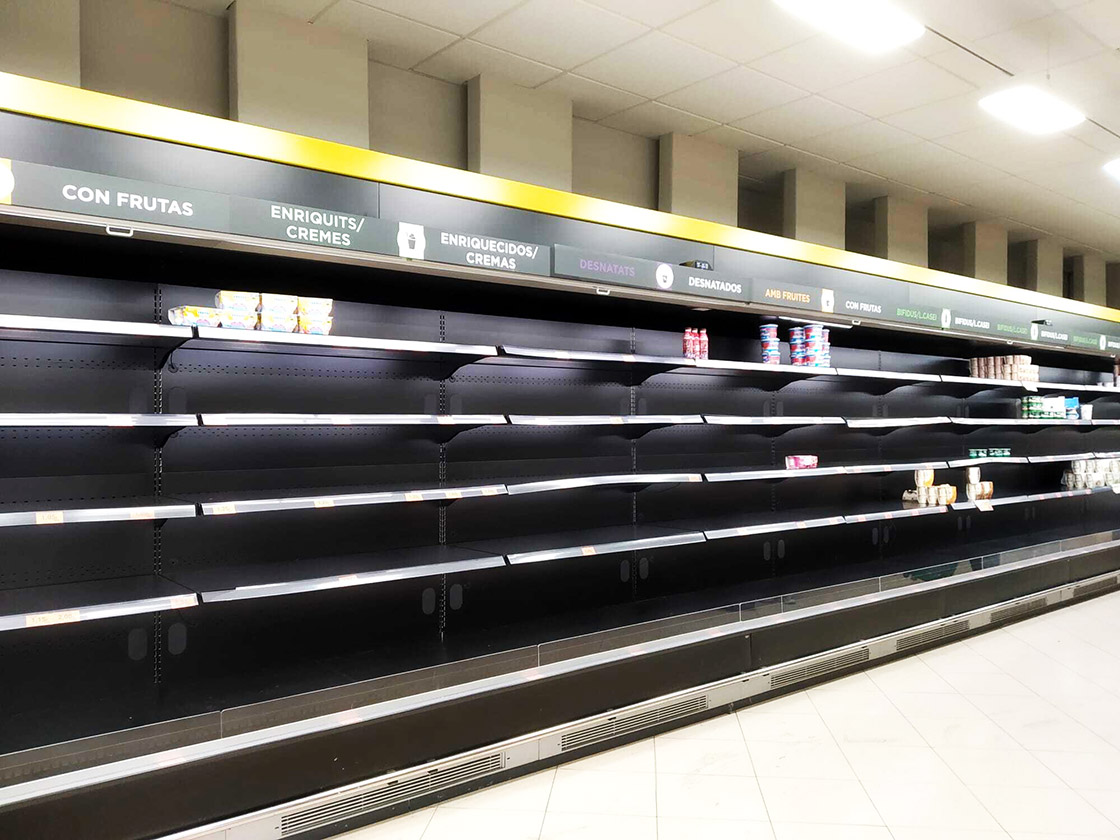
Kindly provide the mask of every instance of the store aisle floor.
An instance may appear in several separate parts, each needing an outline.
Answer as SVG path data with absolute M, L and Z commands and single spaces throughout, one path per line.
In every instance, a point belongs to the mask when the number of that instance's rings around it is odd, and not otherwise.
M 1098 837 L 1120 838 L 1120 596 L 1119 592 L 628 746 L 528 776 L 342 836 L 349 840 L 560 840 L 732 840 L 1071 840 Z

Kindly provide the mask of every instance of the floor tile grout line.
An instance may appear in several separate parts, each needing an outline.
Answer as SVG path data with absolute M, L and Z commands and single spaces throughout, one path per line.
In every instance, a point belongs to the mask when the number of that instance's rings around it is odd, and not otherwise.
M 996 825 L 1006 834 L 1010 835 L 1010 830 L 1005 827 L 1002 823 L 979 798 L 974 793 L 971 788 L 947 762 L 936 747 L 931 744 L 926 737 L 914 724 L 910 717 L 897 706 L 892 697 L 880 688 L 880 692 L 891 706 L 907 723 L 914 731 L 917 736 L 924 742 L 926 746 L 938 759 L 951 775 L 955 777 L 962 786 L 976 802 L 991 818 Z M 975 707 L 971 700 L 963 695 L 956 687 L 946 681 L 958 696 Z M 906 661 L 912 658 L 918 658 L 912 654 L 908 656 L 893 661 L 896 662 Z M 987 718 L 986 713 L 981 709 L 977 708 L 978 712 Z M 995 663 L 991 663 L 997 667 L 1001 667 Z M 990 721 L 994 724 L 998 726 L 995 721 Z M 967 642 L 967 640 L 961 640 L 961 642 Z M 859 775 L 857 771 L 857 779 Z M 862 779 L 860 779 L 862 787 Z M 826 720 L 826 727 L 828 724 Z M 874 799 L 872 803 L 874 806 Z M 870 794 L 868 796 L 870 800 Z
M 751 753 L 749 743 L 744 730 L 740 713 L 758 707 L 762 704 L 751 704 L 735 710 L 731 713 L 735 718 L 736 724 L 740 734 L 741 740 L 747 752 L 753 774 L 752 778 L 763 806 L 767 822 L 770 827 L 771 835 L 776 837 L 777 833 L 764 792 L 755 767 L 753 755 Z
M 1082 674 L 1027 639 L 1010 634 L 1025 645 L 1054 660 L 1067 670 L 1079 677 L 1095 685 L 1103 691 L 1113 696 L 1116 701 L 1120 703 L 1120 694 L 1100 684 L 1090 676 Z M 1114 659 L 1120 664 L 1120 657 L 1080 637 L 1076 634 L 1071 634 L 1080 641 Z
M 851 769 L 857 783 L 880 820 L 882 826 L 887 827 L 887 832 L 891 833 L 886 820 L 868 791 L 859 773 L 844 750 L 828 722 L 825 718 L 809 690 L 805 690 L 805 695 L 816 710 L 818 716 L 832 740 L 834 745 Z M 866 675 L 866 669 L 856 672 Z M 879 693 L 883 694 L 882 690 L 875 686 Z
M 438 806 L 432 807 L 424 826 L 419 835 L 419 840 L 423 840 L 424 836 L 427 832 L 433 821 Z
M 977 655 L 983 658 L 995 667 L 999 668 L 1004 675 L 1018 683 L 1039 699 L 1046 703 L 1078 725 L 1115 748 L 1120 749 L 1119 745 L 1102 735 L 1098 733 L 1089 726 L 1060 707 L 1049 698 L 1040 694 L 1033 688 L 1008 671 L 1003 665 L 980 651 L 970 646 L 971 650 Z M 1086 679 L 1081 675 L 1066 666 L 1060 660 L 1042 651 L 1038 651 L 1053 663 L 1055 667 L 1063 668 L 1079 678 Z M 1018 743 L 1017 739 L 994 719 L 988 716 L 991 721 L 1002 729 Z M 1009 633 L 1006 634 L 1023 644 L 1033 648 L 1029 643 L 1025 642 Z M 1104 686 L 1098 686 L 1108 693 L 1112 694 Z M 1000 628 L 999 633 L 1006 633 L 1006 629 Z M 1020 744 L 1025 749 L 1031 750 L 1024 745 Z M 1095 681 L 1087 680 L 1095 685 Z M 981 713 L 987 714 L 981 709 Z M 1120 698 L 1116 699 L 1120 702 Z
M 987 806 L 975 793 L 972 786 L 966 783 L 959 775 L 944 759 L 937 748 L 929 745 L 927 740 L 927 744 L 938 757 L 969 792 L 973 797 L 995 821 L 1006 834 L 1011 835 L 1011 830 L 1004 825 L 990 810 Z M 1009 731 L 996 720 L 992 718 L 982 709 L 977 706 L 970 697 L 957 690 L 958 694 L 988 720 L 1002 731 L 1025 751 L 1038 761 L 1037 757 L 1034 756 L 1035 751 L 1025 745 Z M 1034 696 L 1052 706 L 1058 711 L 1062 711 L 1032 688 L 1024 684 L 1007 671 L 1001 664 L 992 660 L 981 652 L 969 645 L 967 646 L 972 652 L 988 661 L 995 667 L 999 668 L 1002 673 L 1018 682 Z M 1103 818 L 1107 822 L 1120 829 L 1120 825 L 1118 825 L 1101 812 L 1095 805 L 1083 796 L 1062 778 L 1052 771 L 1051 771 L 1067 789 L 1080 799 L 1089 807 Z M 887 698 L 900 714 L 913 726 L 913 724 L 909 717 L 897 707 L 892 698 Z M 1050 659 L 1057 665 L 1061 665 L 1060 662 L 1052 657 L 1046 656 Z M 995 632 L 1000 633 L 1006 633 L 1005 628 L 1000 628 Z M 918 735 L 925 741 L 927 739 L 915 728 Z M 994 785 L 991 787 L 1010 787 L 1008 786 Z M 1020 785 L 1013 786 L 1018 788 L 1025 787 Z M 968 640 L 961 640 L 967 644 Z
M 548 808 L 551 801 L 551 797 L 554 790 L 559 769 L 561 765 L 551 767 L 550 771 L 552 775 L 548 795 L 543 809 L 541 815 L 541 825 L 538 834 L 538 840 L 543 837 L 543 829 L 548 813 Z

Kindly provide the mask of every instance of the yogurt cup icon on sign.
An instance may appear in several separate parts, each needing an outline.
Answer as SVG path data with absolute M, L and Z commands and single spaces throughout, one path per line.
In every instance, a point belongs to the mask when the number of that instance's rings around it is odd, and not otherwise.
M 1032 341 L 1037 341 L 1039 337 L 1039 325 L 1036 323 L 1032 323 L 1030 329 L 1030 337 Z
M 674 280 L 674 273 L 672 267 L 667 264 L 663 263 L 658 265 L 655 274 L 655 279 L 658 287 L 663 290 L 667 290 L 672 287 Z
M 423 226 L 401 222 L 398 229 L 397 240 L 399 256 L 410 259 L 423 259 L 426 245 Z
M 821 303 L 821 311 L 825 313 L 834 313 L 835 302 L 834 291 L 826 288 L 822 288 Z
M 1107 346 L 1107 341 L 1106 336 L 1102 334 L 1099 337 L 1099 349 L 1102 351 L 1106 350 Z
M 941 327 L 944 329 L 949 329 L 952 325 L 952 319 L 951 310 L 946 308 L 941 310 Z

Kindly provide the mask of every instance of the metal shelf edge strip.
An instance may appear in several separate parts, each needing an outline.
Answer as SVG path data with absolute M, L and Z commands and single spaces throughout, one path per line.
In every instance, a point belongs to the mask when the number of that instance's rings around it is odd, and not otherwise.
M 198 605 L 198 598 L 194 593 L 181 595 L 167 596 L 123 602 L 65 607 L 50 611 L 0 616 L 0 632 L 13 630 L 43 627 L 161 611 L 185 609 Z
M 518 484 L 506 484 L 507 495 L 517 495 L 601 486 L 617 486 L 647 484 L 693 483 L 703 481 L 702 473 L 683 473 L 645 474 L 635 473 L 633 474 L 605 475 L 541 481 Z
M 239 586 L 231 589 L 203 591 L 201 595 L 204 603 L 226 602 L 328 590 L 477 570 L 506 567 L 504 560 L 501 556 L 462 561 L 457 561 L 389 569 L 291 581 Z
M 328 509 L 337 507 L 431 501 L 452 501 L 458 499 L 505 495 L 507 490 L 503 484 L 473 487 L 428 489 L 411 491 L 395 491 L 266 499 L 246 499 L 221 502 L 207 502 L 202 504 L 203 515 L 207 516 L 312 509 Z
M 511 565 L 518 565 L 581 557 L 615 554 L 620 552 L 671 547 L 705 542 L 704 532 L 684 532 L 668 536 L 642 538 L 582 546 L 571 546 L 527 552 L 507 554 L 506 557 Z

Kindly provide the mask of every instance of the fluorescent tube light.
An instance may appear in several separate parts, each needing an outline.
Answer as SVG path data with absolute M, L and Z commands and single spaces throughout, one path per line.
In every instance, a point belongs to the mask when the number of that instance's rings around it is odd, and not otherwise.
M 774 0 L 785 10 L 825 33 L 863 52 L 870 54 L 883 54 L 918 39 L 925 31 L 925 25 L 887 0 Z
M 1103 167 L 1104 171 L 1113 177 L 1120 180 L 1120 157 L 1106 163 Z
M 1071 129 L 1085 120 L 1085 115 L 1067 103 L 1045 90 L 1031 85 L 1019 85 L 988 96 L 980 100 L 979 106 L 997 118 L 1030 134 L 1043 135 Z

